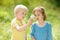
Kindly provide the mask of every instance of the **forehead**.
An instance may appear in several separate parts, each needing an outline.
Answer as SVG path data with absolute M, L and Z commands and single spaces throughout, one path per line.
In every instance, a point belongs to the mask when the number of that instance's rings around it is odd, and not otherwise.
M 40 14 L 41 14 L 41 11 L 35 11 L 34 14 L 37 14 L 35 15 Z
M 26 13 L 29 12 L 25 9 L 16 9 L 16 12 L 21 12 Z

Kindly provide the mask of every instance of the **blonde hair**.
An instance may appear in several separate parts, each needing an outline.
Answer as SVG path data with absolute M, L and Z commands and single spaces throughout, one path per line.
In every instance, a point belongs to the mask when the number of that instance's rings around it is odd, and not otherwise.
M 26 11 L 27 12 L 28 12 L 28 8 L 26 6 L 22 5 L 18 5 L 14 8 L 14 12 L 15 14 L 17 10 L 20 9 L 21 11 L 21 9 Z

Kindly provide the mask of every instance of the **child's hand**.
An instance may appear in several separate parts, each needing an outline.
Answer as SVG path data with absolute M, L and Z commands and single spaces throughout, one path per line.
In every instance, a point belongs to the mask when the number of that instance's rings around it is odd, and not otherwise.
M 31 17 L 28 22 L 29 25 L 31 25 L 33 21 L 33 19 Z
M 34 40 L 36 39 L 31 39 Z
M 34 15 L 33 14 L 29 17 L 32 19 L 34 19 Z
M 29 22 L 28 20 L 28 24 L 30 24 L 31 25 L 34 19 L 34 15 L 32 14 L 30 17 Z
M 33 40 L 35 40 L 34 36 L 32 39 Z

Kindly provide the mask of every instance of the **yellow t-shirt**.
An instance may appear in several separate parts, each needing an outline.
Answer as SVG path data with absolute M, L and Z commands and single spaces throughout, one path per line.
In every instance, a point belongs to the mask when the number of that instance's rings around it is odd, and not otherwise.
M 20 21 L 17 21 L 16 18 L 14 19 L 13 20 L 11 24 L 12 32 L 12 38 L 10 39 L 15 40 L 25 40 L 26 39 L 26 35 L 25 30 L 23 31 L 18 31 L 15 27 L 16 24 L 20 25 L 19 26 L 24 24 L 20 23 Z

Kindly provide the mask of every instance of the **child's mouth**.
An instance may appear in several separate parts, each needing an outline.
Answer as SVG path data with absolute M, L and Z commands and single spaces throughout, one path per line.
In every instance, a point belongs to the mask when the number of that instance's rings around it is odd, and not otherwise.
M 24 17 L 23 16 L 23 18 L 24 18 Z
M 37 19 L 38 21 L 38 18 Z

